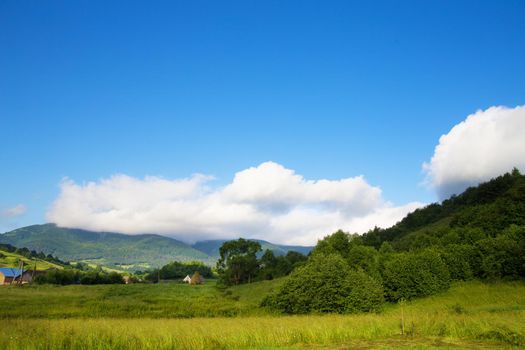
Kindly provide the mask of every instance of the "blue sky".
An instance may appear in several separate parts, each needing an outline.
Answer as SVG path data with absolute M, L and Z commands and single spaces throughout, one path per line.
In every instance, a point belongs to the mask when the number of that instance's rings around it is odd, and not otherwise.
M 421 185 L 425 178 L 421 164 L 430 160 L 440 137 L 475 111 L 501 105 L 511 107 L 525 104 L 525 2 L 524 1 L 358 1 L 191 1 L 142 2 L 134 1 L 4 1 L 0 3 L 0 208 L 4 211 L 21 204 L 27 209 L 23 214 L 0 221 L 0 231 L 46 221 L 45 213 L 61 191 L 59 184 L 64 176 L 79 184 L 122 174 L 141 179 L 148 174 L 169 179 L 186 178 L 197 172 L 214 176 L 213 186 L 229 185 L 235 173 L 271 160 L 309 179 L 334 180 L 362 175 L 369 185 L 380 187 L 385 200 L 397 205 L 416 201 L 426 203 L 437 200 L 436 190 Z

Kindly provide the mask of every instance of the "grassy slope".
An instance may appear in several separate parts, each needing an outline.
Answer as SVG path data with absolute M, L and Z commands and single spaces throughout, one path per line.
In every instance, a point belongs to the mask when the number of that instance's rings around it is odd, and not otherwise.
M 0 249 L 0 267 L 4 267 L 19 268 L 19 260 L 24 261 L 25 269 L 31 269 L 35 268 L 35 262 L 36 264 L 36 270 L 45 270 L 51 268 L 56 268 L 60 269 L 63 268 L 59 265 L 39 259 L 33 258 L 27 258 L 18 254 L 9 252 Z
M 211 284 L 195 287 L 179 284 L 147 285 L 79 286 L 56 287 L 52 286 L 32 286 L 0 288 L 0 299 L 9 307 L 0 312 L 0 348 L 7 349 L 31 348 L 84 348 L 117 349 L 136 348 L 159 349 L 181 348 L 196 349 L 223 348 L 367 348 L 449 348 L 480 349 L 525 346 L 525 284 L 521 282 L 488 284 L 475 281 L 454 284 L 450 290 L 443 294 L 398 305 L 388 305 L 381 314 L 286 316 L 273 315 L 266 310 L 256 307 L 267 292 L 280 284 L 282 280 L 255 283 L 232 288 L 225 292 L 219 291 Z M 399 333 L 402 308 L 405 322 L 405 336 Z M 234 315 L 243 317 L 224 317 Z
M 25 247 L 57 256 L 63 260 L 82 261 L 111 266 L 119 265 L 131 269 L 143 269 L 154 266 L 161 266 L 173 260 L 185 261 L 198 260 L 213 264 L 214 260 L 204 253 L 196 250 L 184 243 L 173 239 L 156 235 L 128 235 L 112 233 L 99 233 L 76 229 L 61 228 L 51 224 L 35 225 L 22 228 L 0 235 L 0 241 L 21 247 Z

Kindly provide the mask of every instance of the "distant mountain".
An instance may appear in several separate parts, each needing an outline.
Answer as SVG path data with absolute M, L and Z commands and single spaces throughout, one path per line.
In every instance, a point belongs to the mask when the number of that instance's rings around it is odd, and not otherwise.
M 295 251 L 306 255 L 314 248 L 309 246 L 300 246 L 280 245 L 271 243 L 267 241 L 254 239 L 251 241 L 255 241 L 260 243 L 263 251 L 267 249 L 272 250 L 275 255 L 285 255 L 289 251 Z M 192 247 L 207 254 L 208 255 L 216 259 L 220 256 L 219 250 L 223 243 L 228 240 L 206 240 L 204 241 L 200 241 L 192 245 Z
M 51 224 L 43 224 L 24 227 L 0 235 L 0 243 L 4 243 L 19 247 L 26 247 L 31 250 L 41 251 L 47 254 L 51 254 L 65 261 L 82 261 L 114 268 L 128 270 L 143 270 L 164 265 L 172 261 L 201 261 L 208 265 L 214 265 L 219 255 L 219 248 L 225 240 L 217 240 L 198 242 L 192 246 L 175 239 L 154 234 L 129 235 L 120 233 L 108 232 L 95 232 L 79 229 L 64 228 Z M 264 249 L 272 249 L 276 255 L 282 255 L 292 250 L 306 254 L 310 251 L 311 247 L 277 245 L 264 241 L 259 241 Z
M 193 248 L 187 244 L 174 239 L 153 234 L 131 235 L 107 232 L 94 232 L 78 229 L 64 228 L 51 224 L 27 226 L 0 235 L 0 242 L 32 249 L 56 256 L 63 260 L 76 261 L 85 261 L 91 263 L 131 270 L 144 269 L 164 265 L 172 260 L 185 261 L 199 260 L 209 264 L 214 264 L 215 260 L 206 254 Z

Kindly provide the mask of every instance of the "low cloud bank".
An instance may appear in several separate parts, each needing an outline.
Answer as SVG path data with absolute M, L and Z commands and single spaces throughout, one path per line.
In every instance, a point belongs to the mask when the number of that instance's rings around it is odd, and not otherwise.
M 60 226 L 81 228 L 90 230 L 122 232 L 127 234 L 156 233 L 174 237 L 189 242 L 205 239 L 245 237 L 265 239 L 276 243 L 309 245 L 315 244 L 318 239 L 338 229 L 353 232 L 362 232 L 375 226 L 384 227 L 390 226 L 423 204 L 416 202 L 401 206 L 394 206 L 382 197 L 380 188 L 368 184 L 362 176 L 333 180 L 308 180 L 294 171 L 274 162 L 267 162 L 236 173 L 232 182 L 224 187 L 213 187 L 213 177 L 198 174 L 188 178 L 171 180 L 158 177 L 147 177 L 140 179 L 120 174 L 99 181 L 78 184 L 69 179 L 62 180 L 60 194 L 47 212 L 47 220 Z

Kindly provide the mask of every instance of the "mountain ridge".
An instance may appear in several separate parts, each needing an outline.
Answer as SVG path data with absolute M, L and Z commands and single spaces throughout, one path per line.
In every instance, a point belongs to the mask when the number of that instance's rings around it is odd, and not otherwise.
M 200 261 L 211 266 L 215 264 L 220 246 L 225 240 L 213 240 L 197 242 L 191 245 L 170 237 L 154 234 L 129 235 L 116 232 L 97 232 L 73 228 L 65 228 L 50 223 L 23 227 L 0 234 L 0 242 L 43 252 L 47 254 L 52 254 L 64 260 L 75 261 L 81 261 L 126 270 L 144 270 L 154 267 L 160 267 L 174 260 L 183 262 Z M 275 251 L 276 255 L 282 255 L 293 248 L 302 253 L 309 252 L 312 247 L 289 246 L 278 245 L 261 240 L 263 249 L 270 249 Z M 200 246 L 208 247 L 211 254 L 199 249 Z

